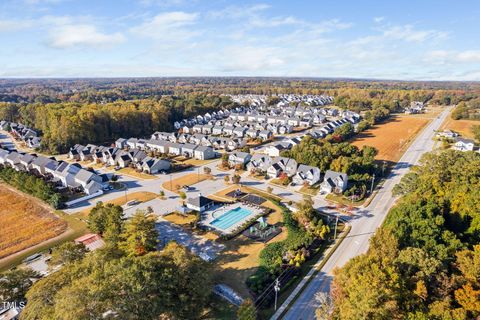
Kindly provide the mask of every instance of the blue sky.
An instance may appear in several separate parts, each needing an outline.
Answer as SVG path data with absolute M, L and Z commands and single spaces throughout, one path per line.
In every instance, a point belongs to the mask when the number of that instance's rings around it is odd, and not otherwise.
M 480 80 L 480 1 L 412 0 L 395 1 L 379 0 L 255 1 L 181 0 L 0 0 L 0 77 L 110 77 L 133 76 L 289 76 L 373 78 L 417 80 Z

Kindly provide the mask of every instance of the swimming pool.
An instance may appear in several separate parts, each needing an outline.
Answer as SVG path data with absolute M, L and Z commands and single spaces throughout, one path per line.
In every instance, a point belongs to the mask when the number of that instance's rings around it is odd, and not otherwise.
M 252 211 L 249 210 L 241 207 L 237 207 L 228 211 L 222 215 L 211 222 L 210 224 L 216 228 L 223 230 L 225 230 L 229 228 L 233 225 L 237 223 L 246 217 L 252 214 Z

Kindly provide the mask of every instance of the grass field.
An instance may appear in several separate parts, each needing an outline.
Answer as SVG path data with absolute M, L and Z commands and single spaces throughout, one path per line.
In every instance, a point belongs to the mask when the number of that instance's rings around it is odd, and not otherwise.
M 363 132 L 358 135 L 352 140 L 352 144 L 360 148 L 366 145 L 375 147 L 378 151 L 377 159 L 392 162 L 397 162 L 400 158 L 410 143 L 421 130 L 430 120 L 426 118 L 406 116 L 397 116 L 392 119 L 381 124 L 376 125 L 370 129 Z
M 173 213 L 164 216 L 162 217 L 166 220 L 180 226 L 188 226 L 190 223 L 195 221 L 196 220 L 196 216 L 194 215 L 193 214 L 184 216 L 179 214 Z
M 57 216 L 45 206 L 43 206 L 28 197 L 12 191 L 0 185 L 0 203 L 3 203 L 0 207 L 0 224 L 1 228 L 0 237 L 0 258 L 2 258 L 19 251 L 38 244 L 44 241 L 57 236 L 67 230 L 67 223 Z
M 454 120 L 450 117 L 447 117 L 447 118 L 441 127 L 441 130 L 451 130 L 456 132 L 460 134 L 461 136 L 473 139 L 474 138 L 473 133 L 471 129 L 473 125 L 480 125 L 480 121 L 470 120 Z
M 182 188 L 181 187 L 185 185 L 190 186 L 202 181 L 209 179 L 212 176 L 204 174 L 191 173 L 182 176 L 171 181 L 167 181 L 162 184 L 163 188 L 174 192 L 178 192 L 180 190 L 176 187 Z

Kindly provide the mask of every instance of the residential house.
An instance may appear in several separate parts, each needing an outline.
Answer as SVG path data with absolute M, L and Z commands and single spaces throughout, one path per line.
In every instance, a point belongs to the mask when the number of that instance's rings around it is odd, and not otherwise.
M 293 159 L 288 158 L 284 157 L 276 157 L 272 159 L 272 163 L 268 169 L 267 170 L 267 174 L 272 178 L 278 177 L 282 172 L 286 174 L 290 177 L 294 175 L 298 166 L 297 162 Z
M 138 139 L 136 138 L 129 138 L 126 142 L 127 145 L 130 150 L 136 149 L 137 146 L 136 146 Z
M 211 147 L 203 146 L 197 146 L 194 150 L 194 158 L 200 160 L 206 160 L 210 159 L 215 158 L 215 152 Z
M 235 127 L 233 131 L 233 135 L 239 138 L 243 138 L 244 137 L 247 130 L 247 128 L 243 127 Z
M 162 171 L 166 171 L 170 169 L 171 168 L 171 164 L 169 161 L 165 160 L 150 158 L 148 160 L 144 160 L 142 165 L 142 169 L 145 173 L 152 174 L 156 174 Z
M 255 139 L 258 137 L 260 130 L 251 128 L 246 131 L 246 136 L 250 138 Z
M 232 152 L 229 156 L 228 161 L 231 166 L 241 165 L 242 167 L 245 166 L 252 157 L 253 156 L 249 153 L 245 152 L 235 151 L 236 152 Z
M 191 144 L 184 144 L 182 147 L 182 155 L 189 158 L 194 157 L 194 151 L 197 147 L 197 145 Z
M 115 147 L 120 148 L 118 149 L 122 149 L 126 148 L 127 144 L 127 140 L 123 138 L 120 138 L 115 141 Z
M 212 134 L 215 135 L 222 135 L 223 133 L 223 127 L 221 126 L 213 126 L 212 130 Z
M 344 173 L 337 172 L 329 170 L 325 173 L 324 179 L 321 185 L 321 191 L 324 192 L 329 193 L 333 192 L 338 193 L 342 193 L 346 190 L 348 183 L 348 176 Z
M 316 167 L 300 164 L 297 169 L 296 173 L 293 177 L 292 182 L 298 185 L 302 185 L 306 183 L 311 186 L 315 184 L 319 181 L 320 181 L 320 169 Z
M 272 162 L 272 158 L 266 155 L 264 155 L 256 153 L 252 156 L 250 160 L 247 164 L 247 170 L 252 171 L 262 171 L 260 172 L 266 171 L 271 166 Z
M 181 155 L 182 153 L 182 144 L 176 143 L 171 143 L 169 146 L 169 154 L 174 155 Z
M 265 149 L 265 153 L 271 157 L 276 157 L 280 156 L 281 152 L 285 150 L 288 150 L 292 148 L 292 144 L 288 142 L 280 142 L 273 145 L 267 146 Z
M 259 138 L 263 141 L 265 141 L 270 139 L 274 136 L 273 135 L 272 131 L 268 130 L 261 130 L 258 135 Z
M 454 149 L 458 151 L 472 151 L 474 150 L 474 146 L 475 144 L 473 140 L 457 137 L 454 145 Z
M 75 183 L 81 186 L 86 194 L 89 195 L 93 194 L 97 192 L 102 189 L 102 179 L 100 176 L 93 172 L 83 169 L 81 169 L 75 174 L 74 179 Z

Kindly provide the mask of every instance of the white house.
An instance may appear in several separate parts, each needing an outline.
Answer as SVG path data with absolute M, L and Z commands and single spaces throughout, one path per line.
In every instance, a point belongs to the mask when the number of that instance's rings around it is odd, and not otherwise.
M 473 140 L 461 138 L 457 137 L 454 145 L 454 149 L 458 151 L 473 151 L 474 149 L 474 142 Z
M 324 180 L 321 185 L 321 190 L 322 192 L 331 193 L 331 192 L 342 193 L 346 190 L 348 183 L 348 176 L 344 173 L 337 172 L 329 170 L 327 170 L 326 174 L 325 172 Z
M 250 162 L 251 157 L 252 157 L 250 153 L 238 151 L 234 152 L 232 152 L 229 156 L 228 161 L 231 166 L 240 165 L 244 166 L 244 164 L 245 166 L 249 160 Z
M 312 185 L 316 184 L 320 179 L 320 169 L 316 167 L 300 164 L 297 169 L 296 173 L 293 177 L 292 182 L 298 185 L 302 185 L 306 183 L 311 186 Z

